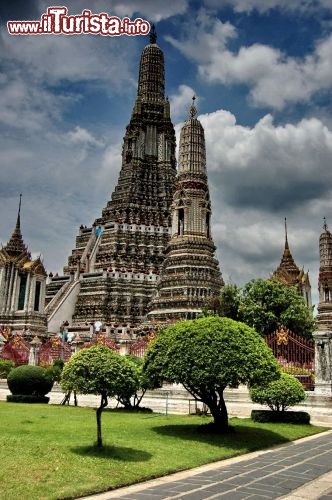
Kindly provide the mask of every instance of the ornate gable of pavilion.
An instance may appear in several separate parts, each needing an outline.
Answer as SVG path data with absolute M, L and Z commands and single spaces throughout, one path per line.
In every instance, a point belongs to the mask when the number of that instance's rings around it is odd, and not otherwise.
M 15 263 L 15 266 L 21 269 L 33 271 L 34 273 L 46 276 L 46 271 L 40 257 L 34 260 L 32 260 L 30 252 L 24 242 L 21 231 L 20 223 L 20 219 L 21 197 L 19 207 L 16 224 L 13 232 L 7 244 L 0 249 L 0 266 L 5 265 L 11 262 Z
M 272 273 L 272 277 L 276 279 L 286 286 L 295 286 L 297 289 L 299 294 L 303 296 L 307 305 L 311 307 L 311 286 L 308 271 L 306 274 L 303 268 L 301 269 L 297 266 L 294 260 L 289 247 L 287 231 L 287 221 L 285 217 L 285 242 L 284 251 L 279 265 L 276 270 Z

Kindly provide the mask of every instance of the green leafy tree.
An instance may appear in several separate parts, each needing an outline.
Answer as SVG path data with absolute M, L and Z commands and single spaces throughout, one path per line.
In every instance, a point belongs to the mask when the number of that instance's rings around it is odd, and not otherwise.
M 240 300 L 239 289 L 236 285 L 232 284 L 228 284 L 221 288 L 220 297 L 211 297 L 208 301 L 203 311 L 206 316 L 214 314 L 230 318 L 234 320 L 238 320 L 239 316 L 239 308 Z
M 272 381 L 264 387 L 254 386 L 250 388 L 250 395 L 253 402 L 268 406 L 272 411 L 279 412 L 284 412 L 290 407 L 301 402 L 305 399 L 306 395 L 302 385 L 294 376 L 286 373 L 281 373 L 280 379 Z
M 154 388 L 151 382 L 147 377 L 143 371 L 143 365 L 144 359 L 136 356 L 131 355 L 127 355 L 126 358 L 131 365 L 133 369 L 131 384 L 127 384 L 124 388 L 123 392 L 118 391 L 115 397 L 125 408 L 130 409 L 138 408 L 147 390 Z
M 124 393 L 126 389 L 133 393 L 135 388 L 130 385 L 136 383 L 136 375 L 131 363 L 126 360 L 124 356 L 121 356 L 105 346 L 97 345 L 86 349 L 83 349 L 74 355 L 64 367 L 61 377 L 61 383 L 62 389 L 66 392 L 73 391 L 83 394 L 93 394 L 101 396 L 100 406 L 96 409 L 97 437 L 97 446 L 102 448 L 102 440 L 101 417 L 103 409 L 108 405 L 108 398 L 113 397 L 118 393 Z
M 241 321 L 254 328 L 259 333 L 264 336 L 272 332 L 281 326 L 285 326 L 302 337 L 311 338 L 315 325 L 312 312 L 306 305 L 302 297 L 297 292 L 295 288 L 286 286 L 276 280 L 269 280 L 257 279 L 251 281 L 245 285 L 240 294 L 239 317 Z
M 215 428 L 220 431 L 225 431 L 228 427 L 228 415 L 223 393 L 227 386 L 235 387 L 242 383 L 255 384 L 267 382 L 279 377 L 279 368 L 272 352 L 261 337 L 251 328 L 244 324 L 227 318 L 213 316 L 178 323 L 160 332 L 155 340 L 149 345 L 146 355 L 144 366 L 144 372 L 154 386 L 159 388 L 164 380 L 182 384 L 195 399 L 204 402 L 209 408 L 214 420 Z

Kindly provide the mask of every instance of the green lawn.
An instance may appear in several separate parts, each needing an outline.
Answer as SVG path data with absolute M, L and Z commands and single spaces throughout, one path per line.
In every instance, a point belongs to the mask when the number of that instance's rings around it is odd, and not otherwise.
M 214 436 L 197 433 L 197 425 L 211 421 L 208 417 L 188 416 L 166 416 L 155 414 L 133 414 L 106 410 L 102 415 L 103 435 L 105 445 L 104 451 L 97 451 L 93 446 L 96 436 L 95 410 L 91 408 L 68 407 L 52 405 L 30 405 L 0 402 L 0 458 L 1 462 L 0 483 L 0 498 L 7 500 L 31 498 L 35 500 L 69 498 L 105 490 L 159 476 L 263 448 L 313 434 L 324 429 L 311 426 L 272 424 L 254 424 L 248 419 L 231 419 L 235 432 L 226 436 Z

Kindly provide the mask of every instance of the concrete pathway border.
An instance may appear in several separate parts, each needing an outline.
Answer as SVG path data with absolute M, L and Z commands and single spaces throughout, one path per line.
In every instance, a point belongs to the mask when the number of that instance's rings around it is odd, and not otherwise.
M 205 465 L 192 469 L 175 473 L 170 475 L 141 483 L 95 495 L 83 497 L 87 500 L 106 500 L 126 498 L 144 500 L 151 499 L 168 499 L 172 498 L 185 499 L 226 498 L 230 499 L 241 498 L 278 498 L 286 500 L 312 500 L 322 498 L 332 492 L 332 460 L 330 464 L 331 471 L 320 475 L 317 469 L 317 477 L 309 481 L 303 486 L 294 489 L 291 494 L 276 496 L 266 496 L 262 491 L 262 495 L 255 493 L 240 496 L 240 488 L 233 488 L 233 493 L 221 488 L 218 494 L 218 482 L 211 484 L 215 489 L 215 495 L 208 486 L 205 493 L 209 496 L 204 496 L 205 487 L 200 486 L 198 481 L 195 488 L 195 476 L 207 473 L 222 471 L 243 462 L 249 463 L 260 457 L 270 462 L 272 467 L 278 467 L 273 462 L 273 454 L 285 450 L 287 455 L 287 449 L 293 446 L 300 447 L 305 443 L 312 442 L 312 450 L 316 443 L 331 443 L 331 458 L 332 456 L 332 430 L 324 432 L 324 438 L 319 434 L 300 439 L 296 441 L 279 445 L 267 450 L 262 450 Z M 176 488 L 172 488 L 172 493 L 166 494 L 168 483 L 180 482 L 178 494 L 175 493 Z M 186 491 L 181 492 L 181 485 L 185 484 L 188 479 L 194 488 L 190 492 Z M 291 455 L 285 461 L 292 461 Z M 238 472 L 234 471 L 234 475 L 241 476 Z M 160 493 L 158 496 L 158 487 L 160 487 Z M 332 499 L 332 495 L 325 497 Z M 260 477 L 256 474 L 254 478 Z

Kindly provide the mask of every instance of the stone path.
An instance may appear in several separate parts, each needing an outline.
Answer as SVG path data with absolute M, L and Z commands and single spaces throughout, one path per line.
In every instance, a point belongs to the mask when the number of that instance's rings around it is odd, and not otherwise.
M 132 500 L 166 500 L 170 499 L 201 500 L 274 499 L 300 500 L 309 499 L 332 500 L 332 430 L 326 433 L 306 438 L 263 452 L 258 452 L 205 466 L 189 471 L 179 473 L 166 477 L 99 495 L 86 497 L 90 500 L 109 500 L 113 499 Z

